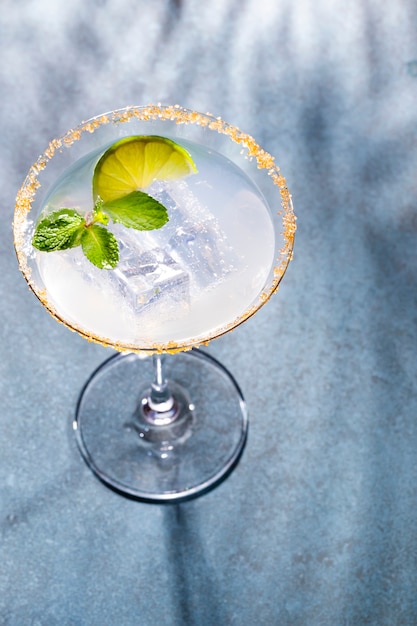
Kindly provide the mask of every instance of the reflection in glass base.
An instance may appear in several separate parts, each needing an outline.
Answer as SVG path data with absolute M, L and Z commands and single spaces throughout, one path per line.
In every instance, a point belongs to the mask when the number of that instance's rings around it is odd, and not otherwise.
M 204 492 L 225 478 L 235 465 L 244 447 L 248 425 L 246 407 L 239 387 L 229 372 L 212 357 L 199 350 L 164 356 L 164 374 L 175 403 L 167 409 L 167 418 L 154 416 L 147 400 L 151 383 L 154 379 L 153 358 L 132 353 L 115 355 L 102 364 L 93 374 L 85 386 L 80 396 L 73 425 L 82 455 L 93 472 L 108 486 L 123 494 L 149 501 L 164 502 L 184 500 Z

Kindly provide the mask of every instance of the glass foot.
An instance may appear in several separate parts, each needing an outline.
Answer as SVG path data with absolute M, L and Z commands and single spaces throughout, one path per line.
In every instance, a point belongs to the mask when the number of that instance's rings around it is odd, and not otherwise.
M 229 372 L 214 358 L 194 348 L 191 352 L 163 356 L 163 370 L 170 396 L 155 406 L 151 389 L 154 378 L 154 363 L 152 357 L 133 354 L 117 354 L 106 361 L 96 370 L 86 384 L 80 396 L 73 425 L 82 455 L 93 472 L 108 486 L 123 494 L 145 500 L 158 502 L 183 500 L 202 493 L 218 483 L 233 469 L 244 447 L 248 425 L 246 406 L 239 387 Z

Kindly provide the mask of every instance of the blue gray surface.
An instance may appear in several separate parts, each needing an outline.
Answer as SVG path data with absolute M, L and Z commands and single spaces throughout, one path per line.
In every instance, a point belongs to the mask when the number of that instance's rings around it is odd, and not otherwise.
M 0 257 L 1 357 L 0 368 L 0 624 L 5 626 L 208 625 L 270 626 L 417 625 L 417 290 L 417 4 L 411 0 L 382 3 L 378 0 L 290 0 L 136 1 L 119 0 L 25 1 L 2 0 L 0 22 L 0 136 L 1 208 Z M 295 258 L 277 295 L 248 323 L 209 346 L 208 351 L 232 370 L 244 393 L 250 410 L 250 436 L 240 464 L 227 480 L 204 497 L 176 506 L 151 505 L 124 499 L 99 483 L 82 462 L 70 429 L 75 403 L 86 377 L 112 352 L 83 340 L 52 320 L 29 291 L 15 264 L 11 230 L 14 198 L 28 168 L 49 141 L 87 117 L 118 107 L 151 102 L 177 103 L 221 116 L 251 134 L 277 159 L 289 183 L 299 221 Z

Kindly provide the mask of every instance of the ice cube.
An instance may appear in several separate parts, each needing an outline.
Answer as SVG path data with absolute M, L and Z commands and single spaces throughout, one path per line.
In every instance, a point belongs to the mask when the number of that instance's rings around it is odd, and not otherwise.
M 227 274 L 232 269 L 226 265 L 222 252 L 218 244 L 220 240 L 216 238 L 212 231 L 208 231 L 205 226 L 196 227 L 179 227 L 169 241 L 169 247 L 171 254 L 185 266 L 191 270 L 194 282 L 201 288 L 212 286 Z
M 113 280 L 117 282 L 121 292 L 135 312 L 139 313 L 157 302 L 172 311 L 172 305 L 179 306 L 183 309 L 189 306 L 189 276 L 168 252 L 159 247 L 142 251 L 136 245 L 133 237 L 124 236 L 119 242 L 120 252 L 120 261 L 112 273 Z
M 192 292 L 213 286 L 235 269 L 234 262 L 234 252 L 228 243 L 227 238 L 218 221 L 212 213 L 203 205 L 190 188 L 186 181 L 181 180 L 169 184 L 155 181 L 149 191 L 156 198 L 168 209 L 169 221 L 163 228 L 163 235 L 165 239 L 165 248 L 174 259 L 187 270 L 190 275 Z

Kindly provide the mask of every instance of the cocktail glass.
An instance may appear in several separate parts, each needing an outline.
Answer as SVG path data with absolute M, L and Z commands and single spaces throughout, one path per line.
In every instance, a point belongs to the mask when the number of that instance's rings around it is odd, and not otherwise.
M 240 388 L 230 372 L 200 347 L 230 331 L 255 314 L 278 287 L 292 257 L 295 221 L 289 190 L 274 159 L 248 135 L 220 119 L 176 106 L 151 106 L 123 108 L 91 119 L 53 141 L 30 169 L 17 197 L 14 224 L 15 246 L 20 268 L 30 288 L 53 317 L 91 341 L 117 350 L 90 377 L 80 395 L 73 424 L 79 448 L 87 464 L 104 484 L 125 495 L 149 501 L 179 501 L 202 493 L 221 481 L 236 465 L 245 444 L 248 425 L 247 410 Z M 132 233 L 115 228 L 126 258 L 115 270 L 100 270 L 91 266 L 76 249 L 50 253 L 36 251 L 31 244 L 36 220 L 56 202 L 62 206 L 82 206 L 90 202 L 88 184 L 95 164 L 108 146 L 122 137 L 141 135 L 169 137 L 190 151 L 199 173 L 176 183 L 156 182 L 152 193 L 166 201 L 171 221 L 156 234 Z M 131 270 L 131 258 L 139 269 Z

